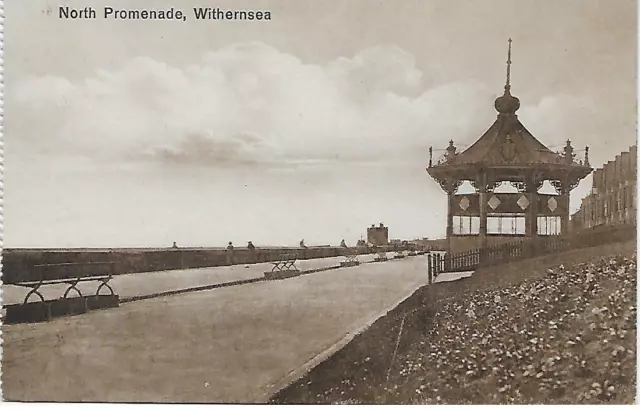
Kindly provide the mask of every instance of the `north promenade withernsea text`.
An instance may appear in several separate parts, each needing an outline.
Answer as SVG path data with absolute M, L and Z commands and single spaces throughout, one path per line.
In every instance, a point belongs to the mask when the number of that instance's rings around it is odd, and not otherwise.
M 66 6 L 59 6 L 58 18 L 67 20 L 86 19 L 135 20 L 168 20 L 185 21 L 189 18 L 200 20 L 216 20 L 220 21 L 229 20 L 243 20 L 252 21 L 271 20 L 271 12 L 263 10 L 224 10 L 219 8 L 205 7 L 195 7 L 188 13 L 174 7 L 162 9 L 124 9 L 105 6 L 100 10 L 89 6 L 82 8 L 74 8 Z

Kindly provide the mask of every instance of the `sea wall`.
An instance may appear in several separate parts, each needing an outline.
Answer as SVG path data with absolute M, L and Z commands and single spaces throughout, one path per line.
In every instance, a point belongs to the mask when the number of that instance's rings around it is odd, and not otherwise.
M 252 252 L 247 249 L 238 249 L 233 251 L 232 256 L 228 251 L 221 249 L 196 249 L 132 250 L 128 249 L 62 250 L 10 249 L 3 250 L 3 283 L 13 283 L 39 279 L 38 269 L 33 265 L 46 264 L 98 262 L 113 262 L 113 274 L 122 274 L 166 270 L 224 266 L 232 264 L 247 264 L 278 261 L 284 254 L 295 255 L 297 259 L 311 259 L 343 256 L 352 251 L 344 248 L 336 247 L 311 247 L 306 249 L 296 248 L 279 248 L 257 249 Z M 399 248 L 392 246 L 375 248 L 358 248 L 358 254 L 371 253 L 381 250 L 393 251 Z M 68 267 L 69 277 L 74 277 L 81 267 Z

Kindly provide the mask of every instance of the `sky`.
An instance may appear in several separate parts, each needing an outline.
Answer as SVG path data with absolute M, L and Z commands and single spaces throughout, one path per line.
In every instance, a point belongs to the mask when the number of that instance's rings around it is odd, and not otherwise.
M 174 240 L 181 246 L 221 246 L 225 244 L 296 245 L 302 237 L 309 245 L 355 243 L 371 224 L 385 223 L 392 238 L 442 237 L 446 229 L 446 195 L 427 174 L 428 148 L 443 149 L 451 138 L 461 150 L 476 141 L 496 119 L 494 101 L 504 87 L 507 38 L 513 38 L 511 90 L 522 101 L 518 117 L 535 136 L 553 150 L 560 150 L 569 137 L 577 150 L 589 145 L 591 165 L 599 166 L 636 142 L 636 5 L 634 1 L 557 0 L 382 0 L 376 1 L 224 0 L 208 4 L 204 1 L 70 0 L 63 5 L 124 8 L 180 8 L 190 15 L 192 7 L 219 7 L 226 10 L 270 10 L 271 21 L 164 21 L 60 20 L 56 9 L 62 4 L 48 0 L 5 0 L 5 114 L 4 239 L 6 247 L 107 247 L 170 246 Z M 576 210 L 591 184 L 590 176 L 572 194 L 572 210 Z

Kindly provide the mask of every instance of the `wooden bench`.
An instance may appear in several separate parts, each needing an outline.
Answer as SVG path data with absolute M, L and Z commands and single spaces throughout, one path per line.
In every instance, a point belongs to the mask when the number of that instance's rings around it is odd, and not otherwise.
M 114 262 L 82 262 L 80 263 L 61 263 L 33 265 L 30 269 L 22 271 L 9 271 L 3 273 L 3 283 L 9 285 L 30 288 L 24 299 L 22 304 L 6 305 L 6 323 L 36 322 L 48 320 L 52 317 L 83 313 L 90 310 L 118 306 L 120 301 L 109 283 L 114 275 Z M 68 286 L 59 299 L 47 300 L 41 292 L 42 286 L 59 285 L 62 284 Z M 84 296 L 77 286 L 82 282 L 99 282 L 94 295 Z M 109 295 L 100 294 L 103 288 L 109 289 Z M 28 301 L 34 295 L 40 299 L 33 302 Z M 75 296 L 71 296 L 71 291 L 75 292 Z
M 358 253 L 357 249 L 353 248 L 347 248 L 347 253 L 345 256 L 345 261 L 339 263 L 341 267 L 345 267 L 358 266 L 360 263 L 358 259 Z
M 273 266 L 271 271 L 263 273 L 269 279 L 281 279 L 289 277 L 297 276 L 300 272 L 296 265 L 297 259 L 296 254 L 282 254 L 279 260 L 272 262 Z
M 79 297 L 83 296 L 77 285 L 82 282 L 100 282 L 96 291 L 96 295 L 99 295 L 101 290 L 105 287 L 109 290 L 111 295 L 116 295 L 113 289 L 108 283 L 113 277 L 113 263 L 109 262 L 90 262 L 88 263 L 68 263 L 50 264 L 34 265 L 33 268 L 41 270 L 41 275 L 39 280 L 34 280 L 14 283 L 10 283 L 16 286 L 27 287 L 31 289 L 26 296 L 23 303 L 27 303 L 29 298 L 34 294 L 40 297 L 40 301 L 44 302 L 45 298 L 39 291 L 42 286 L 50 285 L 63 284 L 69 285 L 62 297 L 66 299 L 72 289 Z M 59 274 L 70 269 L 79 269 L 80 271 L 76 273 L 77 277 L 70 277 Z M 85 273 L 83 267 L 89 270 Z
M 272 262 L 273 265 L 272 272 L 281 271 L 298 271 L 298 267 L 294 264 L 297 262 L 297 256 L 294 254 L 283 254 L 278 261 Z
M 379 251 L 374 259 L 375 262 L 381 262 L 386 261 L 388 260 L 387 253 L 386 251 Z

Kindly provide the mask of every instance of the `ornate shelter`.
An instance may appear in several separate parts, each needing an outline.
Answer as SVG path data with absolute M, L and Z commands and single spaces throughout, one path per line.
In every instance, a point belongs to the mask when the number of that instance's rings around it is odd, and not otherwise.
M 586 147 L 583 161 L 578 159 L 568 139 L 562 153 L 553 152 L 533 136 L 518 119 L 516 112 L 520 106 L 520 100 L 510 94 L 511 42 L 509 38 L 506 82 L 503 95 L 495 99 L 495 107 L 498 112 L 496 122 L 472 145 L 460 153 L 451 140 L 442 160 L 434 162 L 432 147 L 427 171 L 440 185 L 448 196 L 447 239 L 450 252 L 487 246 L 520 237 L 536 237 L 540 235 L 567 234 L 569 227 L 569 196 L 572 189 L 591 172 Z M 517 193 L 497 193 L 493 190 L 506 181 L 517 189 Z M 549 181 L 556 191 L 555 195 L 542 194 L 538 192 L 545 181 Z M 458 189 L 464 181 L 469 181 L 475 192 L 470 194 L 457 194 Z

